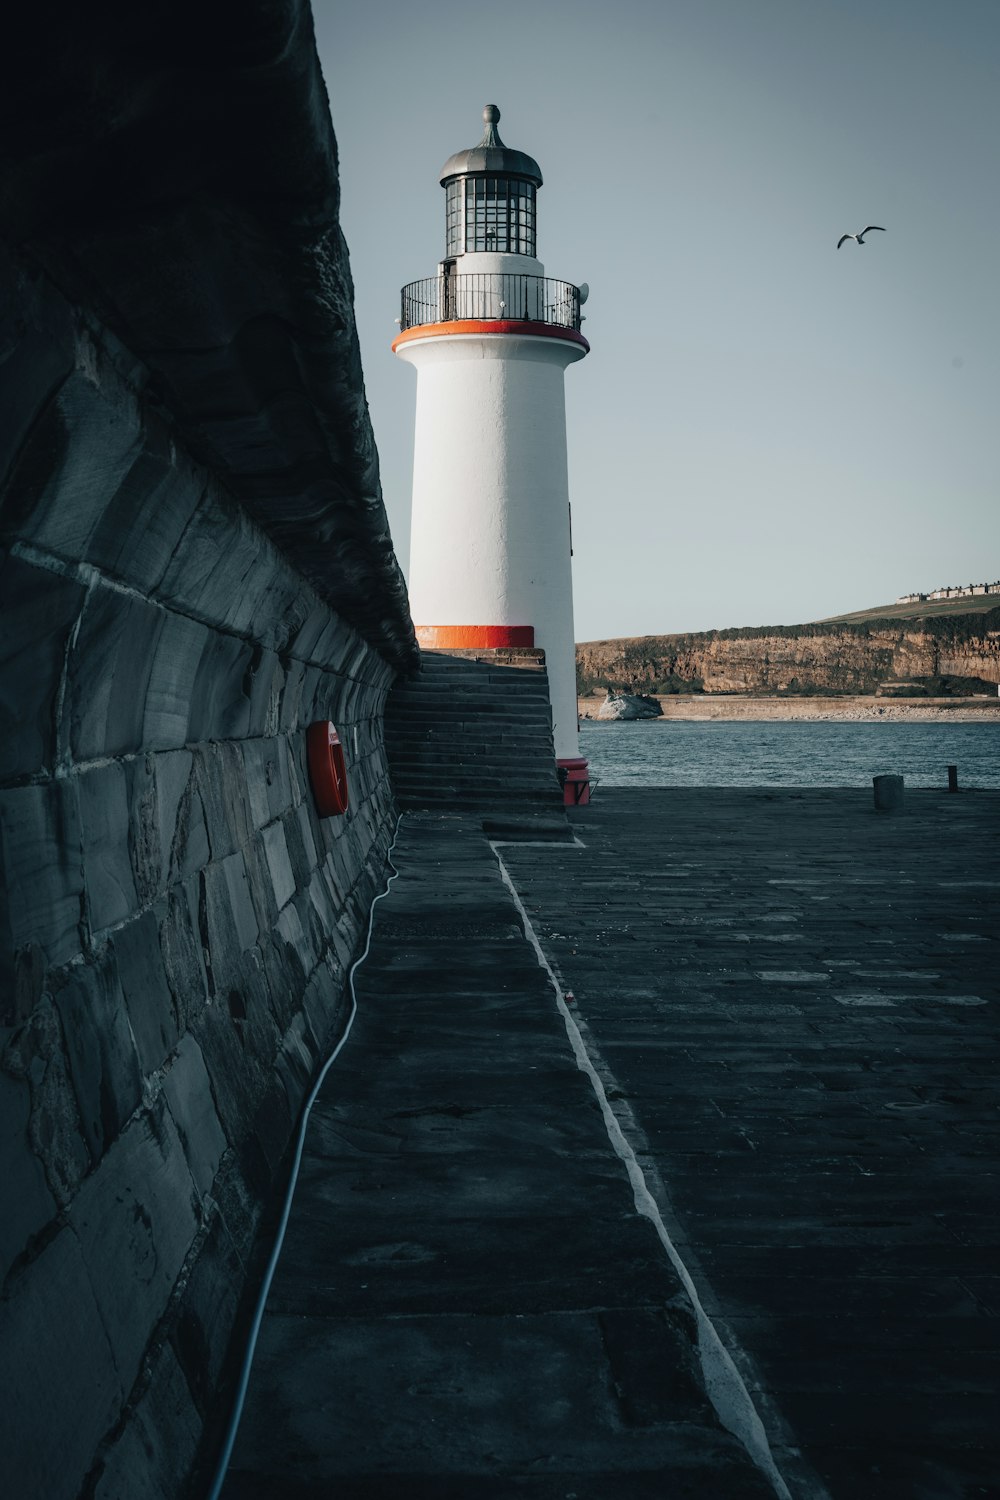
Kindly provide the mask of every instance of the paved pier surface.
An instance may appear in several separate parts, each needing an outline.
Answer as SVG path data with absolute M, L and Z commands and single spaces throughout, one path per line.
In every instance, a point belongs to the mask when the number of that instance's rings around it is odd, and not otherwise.
M 870 792 L 699 790 L 604 793 L 577 825 L 586 849 L 502 851 L 539 936 L 576 1002 L 641 1154 L 661 1181 L 679 1245 L 710 1312 L 747 1357 L 740 1361 L 778 1433 L 783 1425 L 837 1500 L 939 1500 L 1000 1495 L 1000 1296 L 997 1073 L 1000 958 L 1000 794 L 908 793 L 903 816 L 876 815 Z
M 705 1397 L 692 1299 L 662 1240 L 670 1237 L 712 1322 L 727 1340 L 762 1416 L 792 1495 L 932 1500 L 997 1495 L 998 1292 L 995 1094 L 1000 795 L 911 793 L 902 817 L 874 815 L 869 794 L 697 790 L 609 792 L 573 819 L 583 846 L 503 846 L 499 853 L 561 983 L 650 1197 L 642 1217 L 588 1076 L 578 1068 L 550 979 L 524 935 L 517 908 L 476 820 L 420 814 L 404 818 L 397 854 L 402 874 L 378 909 L 371 957 L 358 975 L 359 1019 L 319 1098 L 225 1494 L 227 1499 L 496 1500 L 639 1500 L 670 1495 L 726 1500 L 775 1492 Z

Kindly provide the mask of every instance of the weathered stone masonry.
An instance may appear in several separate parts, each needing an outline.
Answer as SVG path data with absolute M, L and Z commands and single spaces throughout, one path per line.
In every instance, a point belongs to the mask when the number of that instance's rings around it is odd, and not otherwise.
M 89 108 L 25 159 L 0 164 L 5 247 L 0 249 L 0 1004 L 0 1363 L 6 1380 L 0 1422 L 6 1494 L 112 1500 L 181 1494 L 226 1349 L 254 1230 L 311 1077 L 343 1018 L 345 974 L 382 877 L 394 813 L 383 748 L 382 708 L 393 679 L 415 657 L 412 630 L 382 508 L 350 307 L 350 278 L 336 220 L 336 159 L 305 5 L 242 6 L 237 40 L 226 5 L 204 10 L 198 53 L 227 59 L 211 96 L 231 128 L 241 86 L 257 88 L 255 131 L 269 136 L 271 157 L 251 183 L 229 158 L 238 128 L 200 139 L 215 182 L 193 209 L 162 121 L 155 122 L 152 178 L 144 177 L 141 245 L 111 169 L 151 124 L 140 109 Z M 304 759 L 305 726 L 335 720 L 347 750 L 352 808 L 343 819 L 318 820 L 311 804 Z M 72 152 L 86 152 L 105 189 L 79 217 L 72 199 Z M 129 24 L 148 28 L 148 67 L 177 68 L 156 37 L 169 13 L 154 5 Z M 4 96 L 18 119 L 51 103 L 29 73 Z M 142 92 L 141 62 L 128 73 L 148 107 L 198 113 L 188 93 Z M 93 92 L 118 87 L 112 43 L 102 38 L 107 66 L 92 77 Z M 259 203 L 275 186 L 285 151 L 282 210 Z M 221 235 L 238 221 L 255 226 L 251 240 Z M 70 34 L 53 71 L 74 67 Z

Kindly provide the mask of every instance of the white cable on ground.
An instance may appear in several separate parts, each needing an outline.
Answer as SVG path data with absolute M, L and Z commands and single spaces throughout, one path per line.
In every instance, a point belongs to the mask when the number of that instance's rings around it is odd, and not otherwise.
M 707 1393 L 722 1424 L 741 1442 L 757 1466 L 767 1475 L 780 1500 L 792 1500 L 788 1486 L 777 1468 L 762 1421 L 737 1367 L 702 1305 L 691 1276 L 672 1241 L 654 1197 L 647 1184 L 641 1167 L 610 1105 L 602 1081 L 592 1061 L 577 1023 L 566 1003 L 563 989 L 543 950 L 500 853 L 498 843 L 490 841 L 502 878 L 510 893 L 521 918 L 524 931 L 552 985 L 579 1069 L 587 1075 L 599 1104 L 611 1144 L 627 1170 L 637 1212 L 650 1220 L 693 1305 L 698 1331 L 697 1350 Z M 534 847 L 556 848 L 565 846 L 547 844 Z
M 350 1011 L 343 1034 L 323 1066 L 307 1099 L 303 1110 L 283 1208 L 271 1254 L 268 1261 L 252 1320 L 232 1413 L 208 1500 L 218 1500 L 226 1477 L 242 1415 L 248 1388 L 256 1346 L 271 1286 L 283 1245 L 302 1158 L 310 1112 L 330 1068 L 347 1042 L 358 1009 L 354 985 L 354 974 L 369 954 L 376 904 L 388 894 L 392 883 L 399 873 L 390 857 L 397 841 L 402 815 L 397 818 L 392 840 L 386 854 L 386 862 L 393 872 L 387 879 L 385 887 L 372 901 L 364 951 L 352 964 L 348 973 L 348 987 L 350 995 Z

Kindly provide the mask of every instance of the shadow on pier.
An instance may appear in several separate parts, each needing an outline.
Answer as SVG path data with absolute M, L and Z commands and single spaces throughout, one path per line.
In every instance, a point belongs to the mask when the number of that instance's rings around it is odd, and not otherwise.
M 287 1239 L 268 1304 L 225 1498 L 511 1497 L 589 1500 L 789 1494 L 895 1500 L 997 1493 L 996 1065 L 1000 794 L 911 794 L 902 817 L 878 817 L 862 792 L 611 791 L 572 818 L 578 843 L 490 846 L 477 819 L 425 812 L 404 817 L 394 858 L 401 875 L 377 910 L 371 956 L 358 975 L 358 1021 L 314 1108 Z M 748 1456 L 746 1414 L 730 1433 L 695 1315 L 698 1302 L 731 1354 L 774 1457 L 770 1475 Z M 577 1064 L 556 991 L 561 988 L 626 1144 L 616 1152 L 591 1079 Z M 555 978 L 540 965 L 496 856 L 498 852 Z

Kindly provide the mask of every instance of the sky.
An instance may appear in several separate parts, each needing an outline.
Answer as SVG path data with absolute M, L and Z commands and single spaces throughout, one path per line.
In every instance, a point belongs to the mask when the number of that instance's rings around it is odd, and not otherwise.
M 365 379 L 394 544 L 407 569 L 416 374 L 391 353 L 401 285 L 434 273 L 444 250 L 443 161 L 481 139 L 483 105 L 498 104 L 502 141 L 539 161 L 538 254 L 547 275 L 590 285 L 584 328 L 592 353 L 566 373 L 576 635 L 582 640 L 763 624 L 794 624 L 890 602 L 903 593 L 1000 578 L 1000 88 L 1000 0 L 512 0 L 491 7 L 313 0 L 317 40 L 340 150 L 343 228 L 350 250 Z M 870 223 L 885 226 L 861 247 L 837 239 Z

